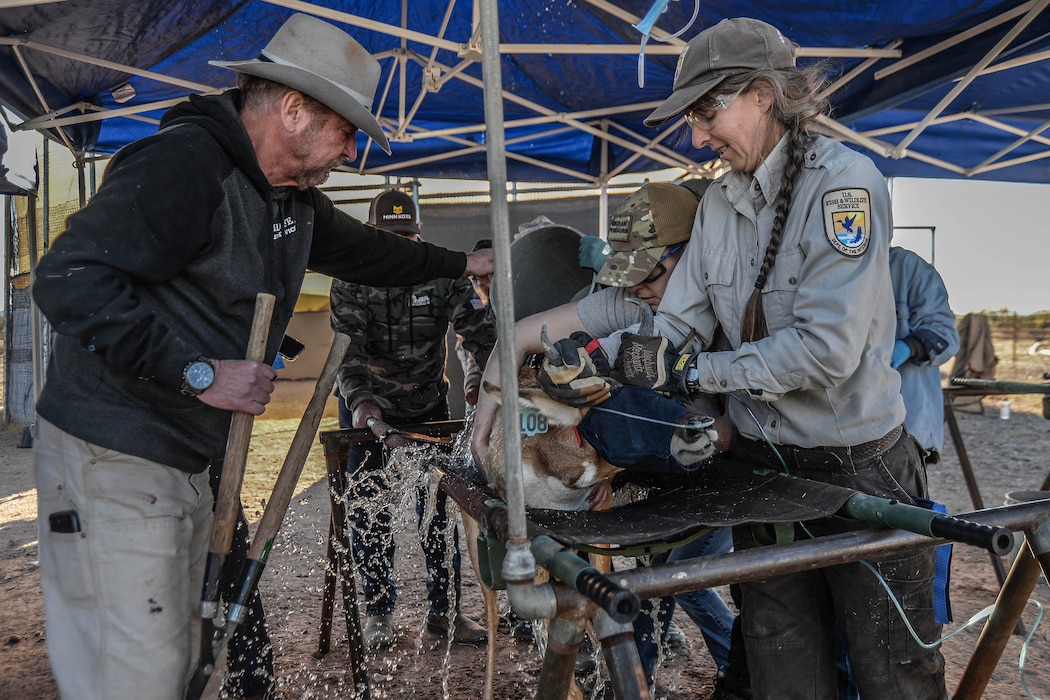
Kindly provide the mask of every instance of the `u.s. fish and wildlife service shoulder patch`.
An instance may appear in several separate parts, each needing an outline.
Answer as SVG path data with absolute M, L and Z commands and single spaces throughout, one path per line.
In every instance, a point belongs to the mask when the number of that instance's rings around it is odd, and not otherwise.
M 870 196 L 865 188 L 844 188 L 827 192 L 823 196 L 822 201 L 825 235 L 832 247 L 839 252 L 849 257 L 858 257 L 866 251 L 870 238 Z

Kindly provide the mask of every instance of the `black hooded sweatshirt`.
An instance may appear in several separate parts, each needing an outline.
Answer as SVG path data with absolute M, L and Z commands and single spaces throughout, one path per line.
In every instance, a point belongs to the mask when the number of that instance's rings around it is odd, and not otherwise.
M 33 299 L 56 332 L 46 379 L 36 413 L 71 435 L 92 443 L 196 474 L 224 454 L 232 414 L 180 393 L 185 366 L 196 358 L 244 359 L 257 292 L 271 292 L 277 299 L 267 342 L 266 361 L 272 363 L 292 314 L 307 268 L 351 282 L 377 286 L 414 284 L 439 277 L 460 277 L 466 268 L 466 254 L 403 239 L 364 224 L 342 212 L 317 188 L 273 187 L 266 180 L 238 113 L 239 91 L 232 90 L 218 96 L 194 97 L 167 112 L 157 134 L 127 145 L 112 158 L 100 188 L 85 208 L 70 217 L 65 231 L 38 263 Z

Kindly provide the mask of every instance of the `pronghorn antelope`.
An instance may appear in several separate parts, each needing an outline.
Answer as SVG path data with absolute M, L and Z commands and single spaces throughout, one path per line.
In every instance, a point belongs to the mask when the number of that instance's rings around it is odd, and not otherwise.
M 611 480 L 621 469 L 602 459 L 593 447 L 581 439 L 576 428 L 588 409 L 569 406 L 553 400 L 540 388 L 534 369 L 523 368 L 519 375 L 519 408 L 525 429 L 522 438 L 522 454 L 524 489 L 527 506 L 565 510 L 602 510 L 612 505 Z M 498 415 L 494 418 L 486 463 L 478 465 L 491 486 L 504 498 L 506 470 L 503 457 L 504 437 L 501 420 Z M 498 612 L 495 592 L 482 585 L 489 636 L 484 698 L 492 698 L 493 670 Z M 474 568 L 477 574 L 477 523 L 464 514 L 464 530 Z M 500 398 L 499 389 L 487 383 L 483 387 L 499 404 Z M 610 569 L 607 557 L 599 557 L 598 567 L 606 571 Z M 574 685 L 572 697 L 583 697 Z

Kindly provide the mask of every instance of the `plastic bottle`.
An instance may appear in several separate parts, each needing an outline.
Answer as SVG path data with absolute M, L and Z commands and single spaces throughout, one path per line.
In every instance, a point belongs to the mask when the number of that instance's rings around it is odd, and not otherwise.
M 999 415 L 1000 419 L 1004 420 L 1008 420 L 1010 417 L 1010 403 L 1008 399 L 1003 399 L 1000 403 L 1000 408 Z

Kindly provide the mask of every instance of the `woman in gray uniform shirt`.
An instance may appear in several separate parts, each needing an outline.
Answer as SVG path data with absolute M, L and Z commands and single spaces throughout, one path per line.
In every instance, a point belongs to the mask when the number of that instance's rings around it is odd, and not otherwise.
M 818 72 L 795 68 L 793 45 L 773 26 L 751 19 L 729 19 L 703 32 L 688 43 L 679 59 L 672 95 L 645 120 L 652 126 L 683 114 L 695 148 L 711 147 L 733 169 L 707 190 L 695 220 L 693 235 L 655 317 L 655 338 L 622 333 L 600 341 L 631 384 L 665 390 L 671 385 L 728 396 L 732 421 L 739 433 L 730 450 L 735 459 L 909 503 L 927 493 L 918 445 L 902 427 L 905 413 L 898 374 L 890 367 L 895 315 L 888 260 L 892 223 L 889 195 L 881 175 L 869 159 L 811 130 L 826 107 Z M 742 620 L 755 698 L 836 698 L 836 628 L 845 640 L 862 698 L 941 700 L 946 697 L 942 655 L 912 640 L 875 573 L 858 562 L 743 584 Z M 940 630 L 932 611 L 934 549 L 869 562 L 891 588 L 923 642 L 937 640 Z M 865 525 L 831 517 L 799 526 L 796 537 L 838 533 Z M 730 342 L 730 351 L 704 352 L 720 323 Z

